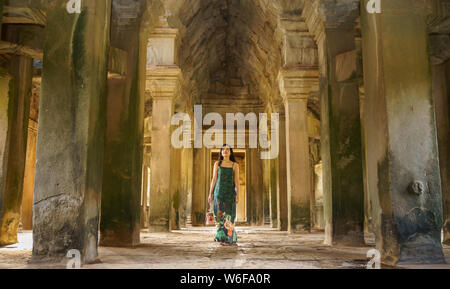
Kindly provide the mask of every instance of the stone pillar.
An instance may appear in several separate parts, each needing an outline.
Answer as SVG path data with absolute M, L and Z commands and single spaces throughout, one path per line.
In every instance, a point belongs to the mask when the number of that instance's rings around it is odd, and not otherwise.
M 353 245 L 358 246 L 364 244 L 364 190 L 362 168 L 361 128 L 359 104 L 358 83 L 358 70 L 355 40 L 355 28 L 360 1 L 348 1 L 341 3 L 331 0 L 312 0 L 305 4 L 304 13 L 309 30 L 313 33 L 318 47 L 321 114 L 321 150 L 323 166 L 324 209 L 325 229 L 325 244 L 336 244 Z
M 263 190 L 262 167 L 262 161 L 260 158 L 260 153 L 258 149 L 248 149 L 247 152 L 248 166 L 247 170 L 248 174 L 248 178 L 247 195 L 248 199 L 247 206 L 247 217 L 248 222 L 252 225 L 260 226 L 264 225 L 263 198 Z
M 38 125 L 36 121 L 29 119 L 27 145 L 26 160 L 24 177 L 23 186 L 23 194 L 21 210 L 21 214 L 22 228 L 25 230 L 32 230 L 32 212 L 33 202 L 34 180 L 35 174 L 36 152 L 37 128 Z
M 187 227 L 187 219 L 188 201 L 188 197 L 192 192 L 192 188 L 193 182 L 192 184 L 193 170 L 193 148 L 184 148 L 182 152 L 182 168 L 181 183 L 180 206 L 180 227 Z
M 182 167 L 181 165 L 182 149 L 173 149 L 172 156 L 172 162 L 170 167 L 171 171 L 171 179 L 170 183 L 171 187 L 170 196 L 171 211 L 170 222 L 170 226 L 171 230 L 176 230 L 180 229 L 181 225 L 181 213 L 180 215 L 182 194 L 181 181 Z
M 140 93 L 132 83 L 137 81 L 136 68 L 136 61 L 127 57 L 125 50 L 124 66 L 129 67 L 127 75 L 110 75 L 108 83 L 107 109 L 103 177 L 101 212 L 100 239 L 100 246 L 133 246 L 140 243 L 140 220 L 139 213 L 141 193 L 142 161 L 142 144 L 143 140 L 140 108 L 143 104 Z M 132 53 L 137 59 L 136 51 L 128 51 Z
M 141 217 L 141 228 L 148 228 L 149 199 L 150 195 L 150 181 L 151 171 L 150 169 L 151 163 L 151 110 L 147 106 L 145 111 L 146 117 L 144 121 L 144 136 L 143 167 L 143 182 L 142 194 Z M 146 100 L 146 102 L 150 102 L 151 100 Z
M 148 198 L 149 184 L 150 186 L 149 180 L 148 182 L 150 176 L 149 171 L 149 164 L 148 164 L 144 161 L 143 167 L 142 178 L 142 183 L 141 202 L 141 206 L 140 223 L 141 229 L 146 228 L 148 228 L 148 221 L 147 208 Z M 144 153 L 144 158 L 145 160 L 146 156 Z M 145 147 L 144 145 L 144 149 L 145 151 Z
M 262 162 L 263 172 L 262 176 L 263 186 L 263 206 L 264 224 L 270 224 L 270 160 L 263 160 Z
M 375 231 L 372 225 L 372 218 L 371 213 L 372 215 L 371 203 L 369 191 L 368 173 L 367 166 L 367 151 L 366 146 L 367 142 L 366 131 L 371 128 L 368 128 L 365 119 L 366 115 L 365 111 L 366 104 L 364 92 L 364 84 L 360 83 L 359 91 L 360 97 L 360 110 L 361 124 L 362 146 L 363 172 L 364 194 L 364 229 L 365 233 L 374 233 Z
M 264 220 L 264 224 L 271 224 L 270 195 L 270 159 L 265 159 L 267 160 L 262 160 L 262 171 L 263 193 L 263 208 Z M 270 126 L 268 125 L 262 127 L 266 130 L 262 133 L 269 135 Z M 266 111 L 265 110 L 265 114 L 270 115 L 270 112 Z M 269 117 L 267 121 L 270 121 Z
M 374 223 L 377 229 L 377 248 L 382 252 L 382 262 L 389 264 L 400 262 L 441 263 L 445 262 L 441 242 L 442 216 L 442 198 L 437 145 L 437 139 L 428 47 L 428 34 L 425 14 L 427 2 L 411 0 L 399 0 L 397 1 L 384 1 L 381 14 L 368 14 L 363 5 L 361 11 L 361 23 L 363 43 L 364 78 L 366 102 L 367 124 L 371 130 L 367 130 L 368 174 L 371 198 L 374 207 L 373 212 Z
M 435 105 L 436 122 L 439 151 L 439 161 L 441 178 L 441 182 L 443 198 L 443 210 L 444 230 L 443 243 L 448 244 L 450 243 L 450 202 L 449 198 L 450 184 L 449 185 L 450 177 L 449 163 L 450 157 L 448 152 L 449 148 L 448 146 L 450 139 L 449 128 L 449 94 L 447 84 L 450 79 L 449 75 L 446 70 L 450 73 L 450 69 L 445 68 L 450 67 L 450 65 L 443 64 L 432 66 L 433 86 L 433 94 Z
M 278 160 L 279 156 L 277 158 L 269 160 L 270 164 L 270 185 L 269 189 L 270 189 L 269 195 L 270 201 L 270 223 L 272 228 L 277 228 L 278 226 L 278 214 L 277 205 L 278 177 Z
M 17 243 L 17 233 L 20 220 L 20 216 L 23 188 L 23 182 L 26 158 L 28 127 L 28 123 L 32 82 L 32 59 L 24 56 L 13 56 L 9 62 L 9 72 L 1 72 L 2 90 L 0 110 L 1 127 L 0 136 L 0 156 L 1 160 L 0 187 L 0 246 Z
M 194 149 L 194 158 L 193 171 L 195 172 L 193 175 L 192 208 L 191 209 L 191 221 L 193 226 L 205 226 L 205 213 L 208 205 L 207 202 L 211 181 L 212 180 L 206 178 L 208 169 L 210 169 L 206 167 L 206 159 L 208 155 L 205 148 Z
M 281 25 L 284 34 L 283 41 L 283 51 L 282 68 L 279 74 L 279 85 L 285 108 L 286 126 L 286 165 L 288 212 L 288 229 L 290 233 L 310 231 L 311 225 L 311 196 L 312 190 L 311 177 L 312 173 L 309 158 L 309 142 L 307 120 L 307 111 L 308 97 L 312 90 L 317 90 L 318 83 L 317 70 L 317 50 L 313 39 L 308 32 L 306 24 L 301 18 L 290 15 L 281 15 Z
M 0 34 L 1 36 L 2 28 L 3 12 L 4 2 L 6 1 L 0 1 Z
M 170 189 L 171 185 L 173 150 L 171 144 L 171 127 L 170 123 L 174 108 L 173 99 L 169 97 L 163 98 L 152 94 L 153 101 L 152 124 L 152 146 L 151 169 L 149 227 L 151 232 L 169 231 L 170 226 L 169 222 L 170 216 L 171 193 Z
M 106 90 L 110 12 L 111 2 L 102 0 L 83 1 L 81 14 L 67 14 L 65 5 L 49 5 L 47 12 L 47 20 L 42 85 L 41 90 L 36 161 L 36 167 L 33 215 L 33 258 L 46 257 L 63 258 L 70 249 L 79 249 L 84 262 L 93 261 L 97 255 L 99 212 L 103 162 Z
M 128 13 L 137 15 L 133 21 L 122 21 L 123 6 L 113 3 L 113 17 L 117 19 L 111 23 L 111 46 L 109 56 L 109 70 L 106 129 L 101 216 L 100 235 L 100 246 L 133 246 L 140 243 L 140 211 L 142 184 L 144 107 L 145 103 L 145 85 L 141 85 L 145 77 L 147 46 L 147 35 L 143 35 L 140 26 L 141 5 L 130 5 L 127 9 Z
M 430 37 L 430 58 L 432 65 L 432 72 L 433 94 L 435 106 L 436 123 L 439 152 L 439 161 L 441 177 L 441 181 L 443 200 L 443 218 L 444 222 L 443 239 L 443 244 L 450 244 L 450 155 L 449 151 L 450 133 L 449 105 L 450 87 L 450 69 L 449 50 L 450 36 L 445 34 L 435 34 Z
M 311 170 L 309 156 L 309 140 L 307 124 L 307 105 L 309 93 L 317 86 L 318 79 L 317 70 L 313 68 L 309 69 L 305 68 L 303 69 L 283 69 L 280 73 L 280 90 L 284 99 L 286 118 L 286 151 L 288 203 L 288 229 L 290 233 L 301 232 L 309 232 L 311 227 L 311 192 L 312 188 L 311 179 Z
M 286 153 L 286 122 L 284 110 L 279 109 L 279 138 L 280 136 L 279 143 L 278 172 L 277 181 L 278 179 L 277 196 L 277 227 L 282 231 L 288 231 L 288 209 L 287 168 L 286 162 L 287 158 Z
M 153 100 L 152 111 L 152 146 L 151 169 L 150 207 L 149 220 L 149 230 L 153 232 L 168 231 L 172 228 L 179 228 L 175 219 L 178 209 L 179 202 L 174 202 L 175 193 L 178 191 L 179 167 L 180 157 L 178 156 L 179 152 L 175 152 L 171 142 L 171 135 L 172 131 L 171 122 L 175 107 L 175 103 L 180 94 L 181 76 L 181 71 L 178 65 L 177 57 L 178 37 L 178 30 L 170 28 L 165 17 L 161 17 L 160 22 L 150 36 L 148 45 L 147 76 L 147 89 L 150 93 Z M 175 211 L 174 205 L 177 207 Z

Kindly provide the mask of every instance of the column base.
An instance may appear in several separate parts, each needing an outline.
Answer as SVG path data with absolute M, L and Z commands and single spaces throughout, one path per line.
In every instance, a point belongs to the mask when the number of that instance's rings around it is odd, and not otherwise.
M 169 224 L 167 223 L 166 225 L 156 224 L 152 224 L 150 223 L 148 227 L 149 232 L 152 233 L 170 232 Z
M 19 224 L 20 215 L 10 212 L 8 212 L 4 214 L 2 222 L 0 225 L 0 246 L 5 246 L 15 244 L 18 242 L 17 236 Z
M 443 234 L 443 244 L 450 245 L 450 221 L 446 221 L 444 225 Z
M 406 264 L 404 263 L 413 264 L 442 264 L 446 263 L 446 262 L 442 247 L 440 243 L 436 243 L 430 238 L 426 236 L 421 236 L 417 241 L 413 242 L 406 243 L 401 245 L 401 254 L 399 264 Z
M 288 226 L 287 224 L 278 222 L 277 227 L 280 231 L 288 231 Z
M 136 246 L 140 244 L 140 232 L 133 233 L 133 237 L 132 235 L 131 237 L 129 233 L 125 234 L 121 234 L 114 232 L 110 232 L 106 233 L 104 232 L 99 235 L 101 236 L 100 237 L 99 246 L 106 247 L 132 247 Z
M 326 237 L 324 243 L 325 244 L 331 246 L 341 246 L 358 247 L 362 247 L 366 246 L 365 240 L 363 234 L 351 232 L 347 235 L 336 237 Z
M 311 232 L 310 225 L 308 224 L 294 224 L 296 225 L 292 225 L 288 228 L 288 232 L 291 234 L 308 234 Z

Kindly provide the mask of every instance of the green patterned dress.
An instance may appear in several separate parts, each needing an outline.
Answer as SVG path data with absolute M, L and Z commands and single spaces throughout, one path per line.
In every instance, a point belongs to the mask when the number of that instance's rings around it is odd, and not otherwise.
M 234 172 L 233 168 L 223 167 L 219 167 L 217 182 L 215 186 L 214 193 L 213 209 L 214 213 L 217 230 L 215 241 L 233 244 L 237 242 L 237 235 L 235 231 L 234 226 L 236 215 L 236 194 L 234 180 Z

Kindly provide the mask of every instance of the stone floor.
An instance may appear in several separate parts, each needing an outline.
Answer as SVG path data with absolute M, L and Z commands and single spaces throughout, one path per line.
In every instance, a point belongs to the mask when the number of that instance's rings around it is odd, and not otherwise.
M 100 262 L 96 264 L 84 265 L 83 268 L 93 269 L 102 268 L 129 268 L 172 269 L 176 268 L 185 269 L 218 269 L 222 268 L 233 269 L 285 269 L 334 268 L 365 268 L 367 261 L 366 252 L 373 247 L 374 238 L 367 238 L 366 242 L 372 246 L 362 247 L 330 247 L 323 244 L 324 234 L 319 232 L 308 234 L 290 234 L 265 227 L 237 227 L 239 246 L 223 247 L 212 241 L 214 234 L 214 228 L 195 228 L 192 227 L 169 233 L 149 233 L 144 230 L 141 234 L 141 245 L 133 248 L 115 248 L 99 247 L 99 254 Z M 32 243 L 32 234 L 29 230 L 19 234 L 19 243 L 14 245 L 0 248 L 0 268 L 44 268 L 65 267 L 65 264 L 40 264 L 30 263 Z M 448 264 L 435 265 L 406 266 L 413 268 L 450 268 L 450 247 L 444 247 Z

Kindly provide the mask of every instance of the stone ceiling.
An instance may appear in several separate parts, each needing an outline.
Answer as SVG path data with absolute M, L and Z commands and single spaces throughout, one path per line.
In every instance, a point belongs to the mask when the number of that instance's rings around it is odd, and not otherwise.
M 279 15 L 283 13 L 300 13 L 303 6 L 303 0 L 299 1 L 251 0 L 164 0 L 164 6 L 169 12 L 169 24 L 173 27 L 179 28 L 181 39 L 180 61 L 187 92 L 194 97 L 194 101 L 213 96 L 227 97 L 234 99 L 258 99 L 266 102 L 271 98 L 279 97 L 277 78 L 281 62 L 282 37 L 279 27 Z

